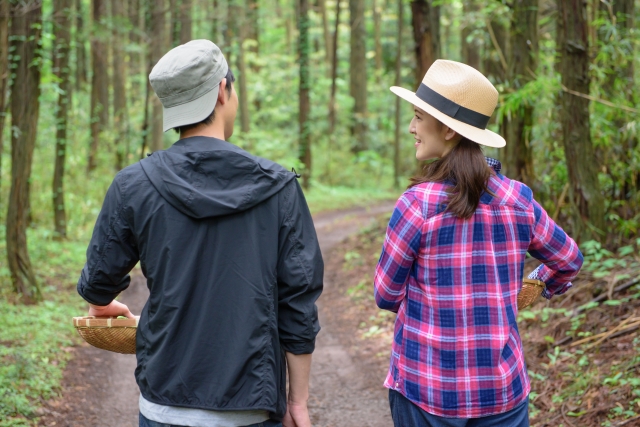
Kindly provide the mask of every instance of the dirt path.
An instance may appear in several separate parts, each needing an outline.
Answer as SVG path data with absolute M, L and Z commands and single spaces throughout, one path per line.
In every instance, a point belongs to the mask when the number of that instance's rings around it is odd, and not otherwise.
M 347 347 L 339 338 L 341 329 L 350 326 L 328 321 L 331 315 L 331 301 L 326 301 L 321 297 L 318 303 L 322 330 L 318 337 L 311 376 L 311 396 L 309 406 L 314 427 L 387 427 L 391 425 L 386 391 L 381 385 L 385 372 L 367 372 L 367 366 L 352 357 Z M 43 410 L 40 425 L 46 426 L 101 427 L 138 427 L 138 402 L 139 392 L 134 376 L 136 364 L 135 356 L 110 353 L 86 345 L 78 348 L 74 358 L 66 368 L 61 398 L 47 403 Z M 375 216 L 393 209 L 392 202 L 369 209 L 361 208 L 318 215 L 314 220 L 324 256 L 339 242 L 368 224 Z M 122 299 L 135 314 L 141 311 L 148 296 L 144 277 L 139 273 L 132 276 L 131 287 L 122 295 Z M 331 283 L 324 282 L 327 288 L 331 288 Z

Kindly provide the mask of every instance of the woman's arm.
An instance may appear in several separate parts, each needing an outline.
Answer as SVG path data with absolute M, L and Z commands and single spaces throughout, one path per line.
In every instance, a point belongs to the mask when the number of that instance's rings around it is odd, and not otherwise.
M 406 293 L 406 288 L 405 284 L 414 261 L 418 255 L 422 237 L 422 226 L 424 222 L 421 208 L 412 193 L 405 193 L 399 199 L 389 223 L 385 240 L 380 258 L 376 268 L 374 283 L 374 293 L 377 305 L 382 309 L 397 312 Z
M 534 220 L 532 232 L 532 238 L 528 252 L 544 264 L 534 271 L 538 279 L 546 283 L 546 288 L 542 295 L 549 300 L 554 295 L 565 293 L 572 286 L 571 281 L 575 279 L 583 263 L 583 256 L 574 240 L 570 237 L 549 217 L 547 213 L 534 199 L 532 205 Z

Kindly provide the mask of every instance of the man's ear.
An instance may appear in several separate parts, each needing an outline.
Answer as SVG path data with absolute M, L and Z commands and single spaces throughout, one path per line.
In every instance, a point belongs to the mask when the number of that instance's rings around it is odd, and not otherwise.
M 226 78 L 223 78 L 219 86 L 219 90 L 218 95 L 217 102 L 223 105 L 227 102 L 227 98 L 225 96 L 225 91 L 227 80 Z

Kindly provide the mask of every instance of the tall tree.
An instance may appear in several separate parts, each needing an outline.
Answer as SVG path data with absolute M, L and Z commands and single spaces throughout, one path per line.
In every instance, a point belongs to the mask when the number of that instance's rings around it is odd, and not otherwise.
M 309 37 L 309 0 L 300 0 L 299 15 L 299 71 L 300 75 L 299 88 L 299 129 L 300 133 L 299 142 L 299 160 L 304 166 L 302 173 L 302 184 L 305 189 L 309 188 L 311 172 L 311 160 L 312 162 L 310 140 L 309 117 L 310 104 L 309 97 L 310 82 L 309 73 L 309 52 L 310 48 Z
M 150 30 L 149 35 L 151 39 L 149 70 L 154 66 L 165 53 L 167 42 L 167 28 L 165 15 L 167 10 L 166 5 L 164 0 L 154 0 L 150 2 Z M 158 96 L 151 96 L 152 109 L 151 122 L 151 136 L 150 147 L 152 151 L 158 151 L 163 149 L 163 108 Z
M 337 71 L 338 59 L 338 48 L 339 34 L 340 20 L 341 4 L 340 0 L 336 0 L 336 5 L 335 26 L 332 41 L 333 45 L 331 49 L 332 51 L 331 58 L 332 56 L 331 71 L 331 87 L 329 109 L 329 128 L 330 142 L 333 138 L 335 127 L 335 107 Z M 331 152 L 331 145 L 329 148 L 329 155 Z
M 82 85 L 83 84 L 87 83 L 87 64 L 84 28 L 84 12 L 82 0 L 75 0 L 75 5 L 76 9 L 75 13 L 76 19 L 75 47 L 76 55 L 75 64 L 76 68 L 75 81 L 76 91 L 80 90 Z
M 352 148 L 353 152 L 357 153 L 367 149 L 367 73 L 365 20 L 364 16 L 365 0 L 349 0 L 351 37 L 350 35 L 350 93 L 354 100 L 354 117 L 353 132 L 355 143 Z
M 374 35 L 375 57 L 375 68 L 378 72 L 381 70 L 383 65 L 381 36 L 381 22 L 382 20 L 380 8 L 378 4 L 378 0 L 373 0 L 372 7 L 373 16 L 374 20 Z
M 400 144 L 401 122 L 401 102 L 400 97 L 396 96 L 395 99 L 395 124 L 394 147 L 394 186 L 399 188 L 400 164 Z M 404 0 L 398 0 L 398 17 L 397 40 L 397 48 L 395 62 L 395 86 L 401 86 L 402 56 L 403 37 L 402 37 L 404 21 Z
M 250 119 L 247 80 L 247 72 L 246 68 L 244 42 L 247 36 L 247 18 L 245 12 L 245 8 L 239 2 L 239 0 L 230 0 L 229 6 L 232 14 L 228 17 L 236 22 L 233 26 L 233 32 L 236 37 L 237 47 L 237 53 L 238 89 L 241 130 L 244 134 L 250 131 Z
M 11 188 L 6 223 L 6 246 L 8 263 L 15 291 L 20 294 L 25 303 L 33 303 L 41 298 L 40 289 L 28 253 L 26 230 L 28 219 L 29 193 L 28 184 L 31 174 L 32 162 L 37 130 L 39 111 L 41 52 L 42 2 L 37 0 L 19 2 L 15 6 L 11 24 L 11 47 L 14 59 L 13 68 L 15 76 L 12 82 L 11 110 L 12 124 L 11 140 L 12 148 Z
M 182 0 L 180 7 L 180 25 L 179 40 L 180 44 L 184 44 L 192 40 L 192 0 Z
M 115 140 L 115 150 L 116 154 L 115 163 L 115 169 L 118 170 L 122 169 L 127 150 L 128 132 L 128 118 L 126 89 L 125 48 L 127 42 L 126 31 L 128 18 L 125 9 L 125 0 L 111 0 L 114 27 L 112 49 L 113 100 L 114 112 L 114 126 L 117 133 Z
M 569 183 L 569 192 L 574 210 L 574 225 L 576 235 L 583 238 L 593 237 L 598 239 L 602 238 L 605 230 L 604 203 L 598 180 L 598 170 L 590 134 L 589 99 L 565 92 L 561 96 L 561 104 L 560 117 Z M 589 69 L 590 61 L 589 55 L 588 28 L 586 5 L 582 0 L 558 0 L 557 4 L 558 10 L 558 38 L 557 47 L 559 55 L 558 67 L 563 87 L 575 93 L 588 94 L 590 81 Z
M 8 64 L 9 41 L 10 3 L 9 1 L 0 1 L 0 178 L 2 175 L 2 157 L 4 149 L 4 139 L 3 139 L 8 97 L 7 96 L 7 85 L 9 78 L 9 62 Z
M 109 89 L 107 49 L 109 44 L 105 41 L 107 37 L 106 25 L 104 21 L 106 17 L 106 0 L 93 0 L 92 7 L 92 15 L 93 19 L 91 37 L 92 76 L 91 105 L 91 143 L 89 152 L 88 171 L 94 170 L 97 165 L 97 154 L 99 147 L 102 132 L 107 128 L 109 117 Z
M 481 57 L 480 46 L 477 40 L 471 38 L 473 27 L 473 22 L 478 19 L 478 13 L 479 5 L 478 0 L 463 1 L 463 17 L 464 21 L 462 25 L 461 42 L 462 52 L 461 56 L 463 61 L 467 64 L 478 70 L 481 68 Z
M 63 239 L 67 237 L 66 214 L 64 195 L 64 177 L 67 142 L 68 115 L 70 100 L 70 80 L 69 65 L 71 16 L 73 4 L 72 0 L 54 0 L 53 28 L 54 40 L 54 56 L 53 71 L 58 81 L 58 100 L 56 108 L 56 133 L 55 162 L 52 189 L 54 216 L 54 231 L 56 238 Z
M 413 32 L 414 37 L 416 62 L 415 72 L 416 86 L 421 82 L 428 69 L 441 55 L 440 26 L 440 6 L 432 0 L 412 0 L 411 3 Z
M 635 44 L 634 39 L 635 5 L 633 0 L 617 0 L 600 3 L 600 15 L 611 22 L 610 26 L 603 26 L 599 28 L 598 35 L 600 46 L 609 46 L 608 55 L 601 55 L 606 62 L 602 68 L 606 73 L 601 89 L 605 97 L 621 104 L 625 104 L 632 107 L 638 105 L 634 77 Z M 631 203 L 625 209 L 619 210 L 626 219 L 634 216 L 637 211 L 637 195 L 640 190 L 640 172 L 635 168 L 625 168 L 624 172 L 617 178 L 619 191 L 614 191 L 614 197 Z M 614 144 L 619 147 L 612 154 L 617 162 L 626 165 L 630 164 L 637 150 L 638 140 L 635 132 L 616 132 Z M 611 120 L 615 129 L 624 129 L 625 125 L 633 120 L 629 113 L 619 109 L 609 109 L 605 117 Z
M 513 0 L 512 5 L 510 32 L 511 43 L 508 58 L 509 65 L 508 79 L 512 88 L 518 90 L 534 78 L 538 60 L 538 0 Z M 533 104 L 524 104 L 516 113 L 505 116 L 505 137 L 508 142 L 505 148 L 506 153 L 506 172 L 512 178 L 523 182 L 532 187 L 535 185 L 532 152 L 530 145 L 533 122 Z
M 329 22 L 327 10 L 326 0 L 318 0 L 319 11 L 320 11 L 322 22 L 324 44 L 325 46 L 325 56 L 327 63 L 329 67 L 329 75 L 331 74 L 332 54 L 332 48 L 331 34 L 329 30 Z

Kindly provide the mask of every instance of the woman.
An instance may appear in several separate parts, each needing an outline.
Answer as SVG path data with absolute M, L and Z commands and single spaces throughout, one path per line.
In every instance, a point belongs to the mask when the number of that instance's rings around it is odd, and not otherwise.
M 524 260 L 527 252 L 544 263 L 529 276 L 546 282 L 545 298 L 564 293 L 570 287 L 582 264 L 582 255 L 574 241 L 554 222 L 533 198 L 531 190 L 522 183 L 500 175 L 500 161 L 484 157 L 481 146 L 504 147 L 505 139 L 485 128 L 497 104 L 498 92 L 484 76 L 472 67 L 452 61 L 437 60 L 429 69 L 416 93 L 394 86 L 391 91 L 414 105 L 415 116 L 411 120 L 409 132 L 414 135 L 417 160 L 438 159 L 424 167 L 423 175 L 412 179 L 410 186 L 399 199 L 390 221 L 375 277 L 375 298 L 379 307 L 397 313 L 389 372 L 385 380 L 395 427 L 450 426 L 528 426 L 528 397 L 530 386 L 525 364 L 523 347 L 516 322 L 518 293 L 522 284 Z

